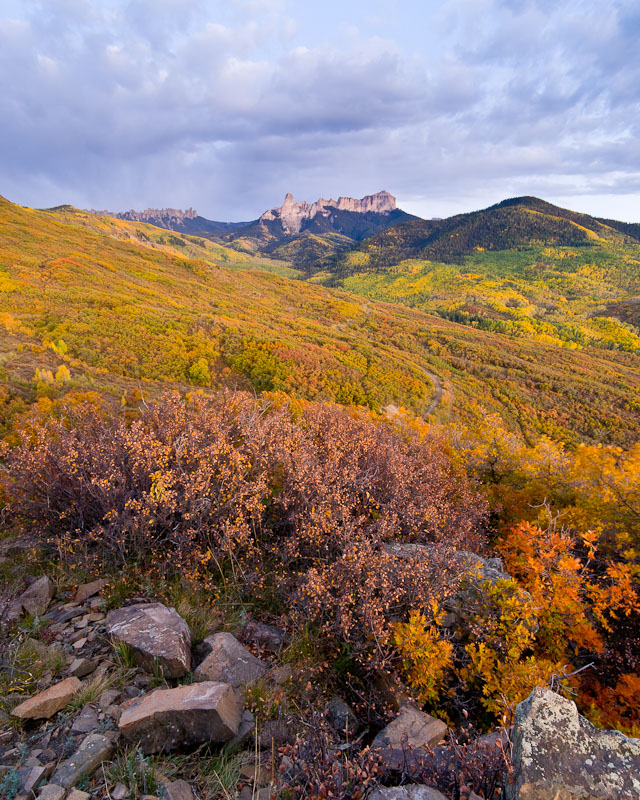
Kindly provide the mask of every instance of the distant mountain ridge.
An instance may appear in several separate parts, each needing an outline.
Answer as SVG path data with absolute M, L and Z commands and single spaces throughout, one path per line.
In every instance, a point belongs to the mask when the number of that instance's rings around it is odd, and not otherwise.
M 341 254 L 329 267 L 331 271 L 343 277 L 354 271 L 376 271 L 390 267 L 408 259 L 423 259 L 452 264 L 462 264 L 465 258 L 478 251 L 506 251 L 544 242 L 547 246 L 588 246 L 600 237 L 611 242 L 626 237 L 636 240 L 640 239 L 640 225 L 601 219 L 559 207 L 533 196 L 524 196 L 507 199 L 488 208 L 443 219 L 417 219 L 389 227 L 355 245 L 354 251 Z
M 103 210 L 98 211 L 91 208 L 90 212 L 100 216 L 107 216 L 128 221 L 135 221 L 150 224 L 173 231 L 195 235 L 205 235 L 225 231 L 229 231 L 250 225 L 250 222 L 231 222 L 213 221 L 201 216 L 191 207 L 184 210 L 172 208 L 149 208 L 143 211 L 130 210 L 123 212 L 114 212 Z
M 313 203 L 296 202 L 292 194 L 288 192 L 282 205 L 265 211 L 256 221 L 231 223 L 207 220 L 190 207 L 184 211 L 171 208 L 121 212 L 93 212 L 101 215 L 115 217 L 123 220 L 145 222 L 180 233 L 198 236 L 225 243 L 236 250 L 253 255 L 257 254 L 288 261 L 305 270 L 318 270 L 337 254 L 351 248 L 361 241 L 397 224 L 420 219 L 397 208 L 396 198 L 387 191 L 381 191 L 359 199 L 341 196 L 337 200 L 320 198 Z

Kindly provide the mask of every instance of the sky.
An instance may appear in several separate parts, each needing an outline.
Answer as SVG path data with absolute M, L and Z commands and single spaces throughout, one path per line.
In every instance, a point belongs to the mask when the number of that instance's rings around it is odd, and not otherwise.
M 510 196 L 534 195 L 579 211 L 630 221 L 640 221 L 640 3 L 636 0 L 330 0 L 312 3 L 301 0 L 0 0 L 0 194 L 22 205 L 41 207 L 63 204 L 116 211 L 154 207 L 194 208 L 210 220 L 248 220 L 281 203 L 287 191 L 300 200 L 369 194 L 384 189 L 397 196 L 400 208 L 428 218 L 483 208 Z

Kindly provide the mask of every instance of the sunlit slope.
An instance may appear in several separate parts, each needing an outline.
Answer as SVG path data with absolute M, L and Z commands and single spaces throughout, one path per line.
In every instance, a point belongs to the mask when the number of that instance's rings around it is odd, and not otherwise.
M 410 223 L 381 233 L 344 257 L 331 275 L 324 275 L 324 281 L 372 298 L 399 303 L 427 310 L 461 323 L 504 334 L 570 347 L 594 346 L 632 351 L 640 349 L 640 334 L 631 324 L 640 294 L 640 242 L 599 220 L 552 206 L 534 198 L 520 198 L 483 211 L 436 222 Z
M 292 267 L 288 261 L 258 256 L 236 250 L 200 236 L 178 233 L 143 222 L 124 220 L 115 217 L 101 216 L 69 206 L 60 206 L 43 211 L 56 218 L 73 225 L 79 225 L 124 241 L 130 241 L 180 255 L 190 259 L 201 260 L 231 269 L 260 269 L 289 277 L 296 277 L 302 274 Z
M 259 271 L 231 270 L 132 241 L 115 238 L 112 233 L 61 220 L 55 214 L 24 209 L 2 200 L 0 204 L 0 318 L 7 332 L 3 353 L 3 379 L 8 387 L 16 380 L 24 392 L 29 369 L 46 357 L 50 371 L 63 362 L 70 370 L 69 386 L 114 385 L 118 392 L 124 381 L 147 380 L 215 388 L 222 385 L 284 391 L 293 395 L 383 407 L 391 403 L 422 413 L 431 407 L 438 379 L 442 386 L 442 399 L 433 413 L 437 419 L 472 422 L 493 412 L 499 413 L 513 430 L 529 436 L 541 432 L 567 441 L 590 440 L 624 443 L 638 438 L 640 421 L 635 398 L 640 390 L 640 377 L 635 356 L 624 352 L 574 351 L 523 340 L 513 340 L 398 305 L 363 300 L 357 296 Z

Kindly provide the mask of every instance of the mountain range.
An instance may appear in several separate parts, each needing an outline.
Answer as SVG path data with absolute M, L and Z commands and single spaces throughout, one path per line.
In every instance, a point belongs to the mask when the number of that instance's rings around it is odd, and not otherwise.
M 225 243 L 237 250 L 253 254 L 257 253 L 292 262 L 297 266 L 308 269 L 321 267 L 333 256 L 352 247 L 356 243 L 391 226 L 418 218 L 397 208 L 395 198 L 385 190 L 361 199 L 341 197 L 337 200 L 320 198 L 313 203 L 295 201 L 292 194 L 288 193 L 282 205 L 265 211 L 258 219 L 250 222 L 218 222 L 201 217 L 192 209 L 182 211 L 171 208 L 121 212 L 93 212 L 130 221 L 141 221 L 181 233 L 186 233 Z

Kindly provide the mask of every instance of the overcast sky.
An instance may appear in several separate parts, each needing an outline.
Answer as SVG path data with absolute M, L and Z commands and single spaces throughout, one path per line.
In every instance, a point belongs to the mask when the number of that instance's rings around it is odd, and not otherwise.
M 531 193 L 578 210 L 640 222 L 640 2 L 634 0 L 327 0 L 313 3 L 301 0 L 0 0 L 0 194 L 20 204 L 38 207 L 64 203 L 111 210 L 193 206 L 206 217 L 225 220 L 253 219 L 292 191 L 297 199 L 362 195 L 385 189 L 396 195 L 402 208 L 427 217 L 477 209 L 511 196 Z

